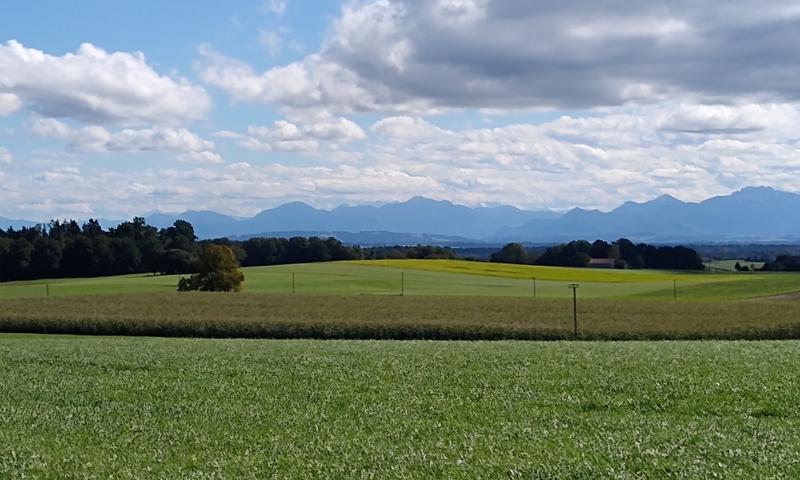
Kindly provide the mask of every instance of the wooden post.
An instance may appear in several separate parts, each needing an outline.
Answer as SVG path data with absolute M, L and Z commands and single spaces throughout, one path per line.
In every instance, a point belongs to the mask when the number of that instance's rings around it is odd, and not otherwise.
M 573 292 L 573 329 L 574 339 L 578 339 L 578 331 L 577 308 L 577 289 L 579 286 L 579 284 L 570 284 L 568 288 L 571 288 Z
M 534 277 L 532 278 L 533 290 L 533 298 L 536 298 L 537 296 L 537 292 L 536 277 Z
M 401 272 L 401 291 L 400 295 L 403 296 L 404 296 L 404 272 Z
M 46 285 L 46 297 L 49 298 L 50 296 L 50 286 L 48 282 Z
M 292 272 L 292 294 L 294 295 L 296 292 L 296 285 L 295 276 L 295 272 Z
M 673 281 L 673 296 L 676 301 L 677 299 L 677 281 L 675 278 Z

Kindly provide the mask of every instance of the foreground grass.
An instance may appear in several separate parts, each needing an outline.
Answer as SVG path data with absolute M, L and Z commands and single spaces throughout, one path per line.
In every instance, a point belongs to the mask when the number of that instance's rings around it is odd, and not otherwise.
M 368 295 L 333 296 L 196 293 L 73 296 L 45 299 L 0 300 L 0 332 L 202 337 L 366 339 L 498 340 L 502 339 L 549 340 L 573 338 L 572 304 L 571 300 L 477 297 L 444 297 Z M 667 300 L 636 301 L 632 300 L 582 299 L 579 303 L 579 336 L 584 339 L 800 339 L 800 301 L 690 302 Z
M 360 342 L 209 340 L 0 335 L 0 479 L 142 478 L 245 479 L 266 478 L 570 478 L 800 478 L 800 387 L 795 376 L 800 366 L 799 342 L 524 343 L 520 342 Z

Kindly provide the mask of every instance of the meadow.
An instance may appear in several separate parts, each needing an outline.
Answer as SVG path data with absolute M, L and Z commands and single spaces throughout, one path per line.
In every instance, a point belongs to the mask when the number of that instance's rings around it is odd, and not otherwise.
M 388 260 L 382 261 L 317 263 L 243 268 L 246 291 L 253 293 L 285 294 L 289 293 L 346 295 L 355 294 L 400 295 L 491 296 L 523 297 L 570 298 L 568 284 L 579 283 L 581 298 L 664 298 L 673 296 L 673 282 L 677 282 L 678 297 L 691 299 L 730 300 L 777 295 L 800 291 L 800 274 L 772 273 L 695 273 L 641 270 L 607 270 L 516 265 L 440 260 Z M 112 277 L 43 280 L 25 282 L 11 282 L 0 284 L 0 299 L 72 295 L 174 292 L 180 276 L 124 275 Z
M 0 347 L 0 479 L 143 478 L 243 479 L 268 478 L 546 478 L 550 479 L 641 478 L 798 478 L 800 474 L 800 386 L 795 375 L 800 367 L 800 342 L 427 342 L 177 339 L 19 335 L 1 334 Z
M 495 340 L 502 339 L 549 340 L 574 338 L 571 282 L 578 282 L 579 339 L 777 339 L 800 338 L 800 302 L 779 299 L 785 294 L 800 291 L 800 275 L 780 273 L 714 274 L 655 271 L 624 271 L 538 267 L 470 262 L 409 260 L 399 261 L 317 263 L 245 269 L 245 292 L 236 294 L 175 293 L 178 276 L 131 275 L 115 277 L 17 282 L 0 285 L 0 331 L 11 332 L 208 337 Z

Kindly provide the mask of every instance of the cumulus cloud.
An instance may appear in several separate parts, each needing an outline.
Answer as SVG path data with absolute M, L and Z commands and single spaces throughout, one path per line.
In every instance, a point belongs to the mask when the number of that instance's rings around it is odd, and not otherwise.
M 760 131 L 770 127 L 779 128 L 787 125 L 797 125 L 798 113 L 796 108 L 790 105 L 770 104 L 766 105 L 749 103 L 740 105 L 725 105 L 687 104 L 683 103 L 672 111 L 661 115 L 659 120 L 661 128 L 678 132 L 691 133 L 744 133 Z
M 221 156 L 215 152 L 207 150 L 203 150 L 201 151 L 191 151 L 178 155 L 177 159 L 184 162 L 199 164 L 220 164 L 224 162 Z
M 6 116 L 11 114 L 18 110 L 21 106 L 22 102 L 16 95 L 5 93 L 0 93 L 0 117 Z
M 203 88 L 192 84 L 184 79 L 159 74 L 147 63 L 143 53 L 108 52 L 88 43 L 83 43 L 76 52 L 55 56 L 23 45 L 13 39 L 0 46 L 0 115 L 5 110 L 16 110 L 23 105 L 43 117 L 68 118 L 91 124 L 113 124 L 131 126 L 150 124 L 165 125 L 178 124 L 204 116 L 210 108 L 211 100 Z
M 335 117 L 324 112 L 319 112 L 311 114 L 293 117 L 294 122 L 286 120 L 275 121 L 271 126 L 249 126 L 246 132 L 242 134 L 229 131 L 220 131 L 215 133 L 216 138 L 237 139 L 239 144 L 248 150 L 264 152 L 271 151 L 278 151 L 304 153 L 316 153 L 324 146 L 337 149 L 346 144 L 367 138 L 366 134 L 360 126 L 352 121 L 343 117 Z
M 184 128 L 157 127 L 141 129 L 125 129 L 113 132 L 99 126 L 73 128 L 61 121 L 50 118 L 35 118 L 31 126 L 32 130 L 40 136 L 68 141 L 74 151 L 98 153 L 107 152 L 122 152 L 131 153 L 164 151 L 181 152 L 177 159 L 184 161 L 194 161 L 200 163 L 221 163 L 222 159 L 214 150 L 215 146 L 213 142 L 204 139 Z
M 319 51 L 299 61 L 260 72 L 245 64 L 206 50 L 199 72 L 204 81 L 228 91 L 236 100 L 274 104 L 288 108 L 324 107 L 339 111 L 434 112 L 449 108 L 586 108 L 648 103 L 681 96 L 722 99 L 756 98 L 782 102 L 800 100 L 800 64 L 794 60 L 794 46 L 800 21 L 795 2 L 784 0 L 723 2 L 659 1 L 647 2 L 566 0 L 558 2 L 533 2 L 526 0 L 371 0 L 346 3 Z

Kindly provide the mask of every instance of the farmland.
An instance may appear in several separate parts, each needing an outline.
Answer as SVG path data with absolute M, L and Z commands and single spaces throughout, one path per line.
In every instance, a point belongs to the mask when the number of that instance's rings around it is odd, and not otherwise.
M 540 340 L 565 339 L 574 337 L 570 282 L 579 282 L 580 337 L 584 339 L 766 339 L 800 338 L 800 302 L 770 299 L 800 290 L 800 275 L 779 273 L 709 274 L 656 271 L 612 271 L 445 261 L 406 261 L 320 263 L 246 268 L 244 294 L 175 293 L 178 276 L 129 276 L 8 283 L 0 287 L 0 332 L 267 338 L 454 339 L 511 339 Z
M 254 293 L 227 294 L 215 293 L 149 293 L 17 299 L 0 301 L 0 331 L 12 332 L 207 337 L 358 339 L 521 340 L 573 339 L 572 301 L 552 299 L 479 297 L 357 295 L 266 295 Z M 780 301 L 759 300 L 726 302 L 655 300 L 586 299 L 579 302 L 579 339 L 773 339 L 800 338 L 800 303 L 786 300 Z
M 544 298 L 568 298 L 571 294 L 566 285 L 575 282 L 581 284 L 580 291 L 581 298 L 672 297 L 673 281 L 677 282 L 679 296 L 686 292 L 689 299 L 728 300 L 784 294 L 800 290 L 800 274 L 766 273 L 735 274 L 729 273 L 712 274 L 656 271 L 622 271 L 512 265 L 457 261 L 417 260 L 317 263 L 244 268 L 246 291 L 254 293 L 286 294 L 294 292 L 302 294 L 373 294 L 396 295 L 404 289 L 406 295 L 490 296 L 531 297 L 534 293 L 534 277 L 536 284 L 536 296 Z M 52 296 L 101 294 L 174 292 L 179 276 L 126 275 L 111 277 L 47 280 L 0 283 L 0 298 L 43 297 L 49 292 Z
M 490 478 L 796 478 L 800 473 L 800 386 L 795 378 L 800 359 L 800 305 L 790 293 L 800 291 L 800 275 L 607 271 L 436 261 L 389 261 L 290 265 L 244 269 L 246 280 L 244 293 L 176 293 L 177 276 L 129 276 L 8 283 L 0 289 L 0 341 L 0 478 Z M 551 341 L 574 339 L 570 282 L 580 283 L 578 342 Z
M 0 474 L 4 478 L 393 478 L 796 478 L 800 473 L 800 387 L 795 379 L 800 363 L 800 342 L 582 342 L 431 342 L 271 341 L 0 335 Z

